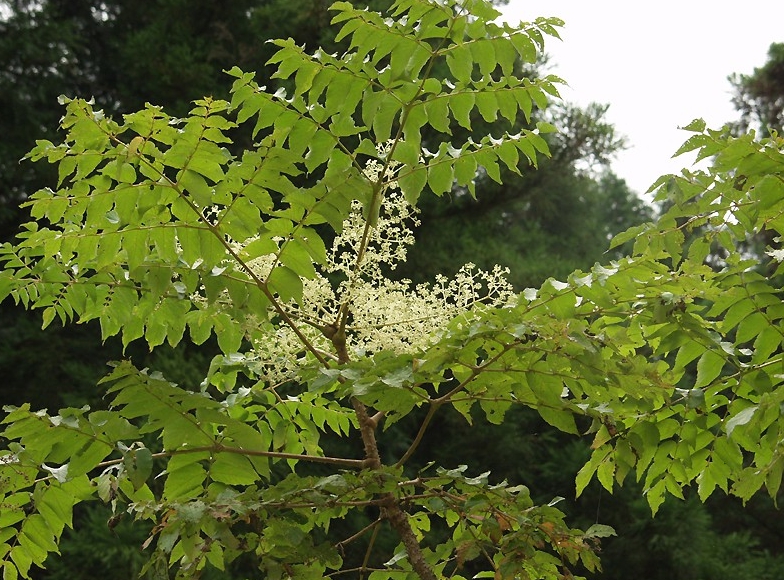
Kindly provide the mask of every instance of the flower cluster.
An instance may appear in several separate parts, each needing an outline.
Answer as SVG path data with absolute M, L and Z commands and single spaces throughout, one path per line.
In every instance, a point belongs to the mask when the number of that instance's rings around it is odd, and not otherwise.
M 366 355 L 385 350 L 397 352 L 414 352 L 430 344 L 449 320 L 481 303 L 497 306 L 507 303 L 512 295 L 512 287 L 505 278 L 509 270 L 496 266 L 492 271 L 484 271 L 471 264 L 464 265 L 452 279 L 439 275 L 432 284 L 413 285 L 409 280 L 391 280 L 384 274 L 406 260 L 408 248 L 414 243 L 412 228 L 418 225 L 417 211 L 397 189 L 394 173 L 399 166 L 394 162 L 381 163 L 389 152 L 389 144 L 378 147 L 380 161 L 375 159 L 367 162 L 365 174 L 377 187 L 380 203 L 374 226 L 369 227 L 360 202 L 354 202 L 351 213 L 327 253 L 327 261 L 315 279 L 303 281 L 302 302 L 285 305 L 292 318 L 314 347 L 326 357 L 334 356 L 332 345 L 322 331 L 323 327 L 339 323 L 340 312 L 348 311 L 346 330 L 348 350 L 351 356 Z M 252 353 L 248 353 L 260 378 L 273 385 L 292 379 L 301 365 L 305 352 L 302 342 L 288 325 L 264 323 L 263 338 L 255 340 Z M 257 259 L 247 264 L 259 278 L 266 278 L 274 262 L 273 256 Z

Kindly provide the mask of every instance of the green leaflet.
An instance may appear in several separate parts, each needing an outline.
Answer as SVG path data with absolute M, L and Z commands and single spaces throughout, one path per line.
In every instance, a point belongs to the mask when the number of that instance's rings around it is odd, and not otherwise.
M 259 476 L 248 458 L 239 454 L 223 453 L 218 455 L 210 465 L 209 470 L 209 477 L 218 482 L 233 485 L 250 485 L 257 481 Z
M 697 364 L 697 376 L 695 384 L 696 388 L 707 386 L 720 374 L 725 362 L 723 357 L 714 351 L 706 351 L 700 358 Z

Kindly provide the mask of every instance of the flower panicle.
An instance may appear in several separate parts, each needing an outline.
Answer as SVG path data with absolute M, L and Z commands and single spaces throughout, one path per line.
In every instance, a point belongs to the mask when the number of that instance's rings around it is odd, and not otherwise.
M 478 305 L 503 306 L 511 300 L 513 288 L 506 278 L 509 269 L 498 266 L 487 272 L 470 263 L 464 265 L 451 279 L 439 274 L 433 282 L 414 286 L 410 280 L 392 280 L 385 274 L 406 260 L 408 249 L 414 242 L 413 228 L 419 226 L 418 209 L 407 202 L 394 177 L 401 163 L 386 159 L 391 150 L 391 141 L 377 146 L 379 158 L 367 161 L 364 173 L 366 178 L 375 183 L 382 178 L 380 210 L 375 226 L 369 229 L 362 261 L 357 265 L 357 257 L 367 228 L 361 202 L 354 201 L 349 215 L 328 251 L 326 263 L 318 270 L 316 278 L 303 280 L 303 295 L 300 303 L 290 302 L 286 307 L 295 321 L 303 322 L 299 328 L 315 348 L 327 354 L 333 347 L 322 329 L 337 322 L 343 304 L 349 305 L 350 315 L 346 329 L 349 352 L 366 355 L 385 350 L 401 353 L 418 351 L 436 340 L 449 321 Z M 253 369 L 262 382 L 272 385 L 294 379 L 309 355 L 292 329 L 286 325 L 248 321 L 250 326 L 262 329 L 261 338 L 255 339 L 246 359 L 253 362 Z M 275 254 L 253 258 L 244 265 L 259 279 L 266 279 L 275 263 Z M 253 238 L 232 247 L 241 256 L 243 247 L 252 242 Z M 258 337 L 259 332 L 248 334 Z

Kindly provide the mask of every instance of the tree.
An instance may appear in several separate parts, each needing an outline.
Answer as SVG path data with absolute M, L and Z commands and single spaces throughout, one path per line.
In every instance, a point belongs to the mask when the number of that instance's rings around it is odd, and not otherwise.
M 784 127 L 784 43 L 774 43 L 769 47 L 768 60 L 761 68 L 755 68 L 751 75 L 735 73 L 728 78 L 734 89 L 733 104 L 741 116 L 737 126 L 742 133 L 751 128 L 757 129 L 766 136 L 771 131 L 781 132 Z
M 694 135 L 683 148 L 716 157 L 711 170 L 662 178 L 658 195 L 671 206 L 656 224 L 641 225 L 614 239 L 613 247 L 634 239 L 632 255 L 514 295 L 499 270 L 481 272 L 467 265 L 455 278 L 416 288 L 383 275 L 405 256 L 419 196 L 427 190 L 440 196 L 456 185 L 474 193 L 478 173 L 500 179 L 500 164 L 517 171 L 520 157 L 535 165 L 547 151 L 548 124 L 454 143 L 452 135 L 475 108 L 486 120 L 527 115 L 557 95 L 557 78 L 520 79 L 514 72 L 517 58 L 534 63 L 546 35 L 556 35 L 557 18 L 514 26 L 493 24 L 498 13 L 486 3 L 400 0 L 387 17 L 337 2 L 335 20 L 352 46 L 341 58 L 318 51 L 311 56 L 292 41 L 277 41 L 278 77 L 291 80 L 291 91 L 266 92 L 238 68 L 230 102 L 204 97 L 183 120 L 152 106 L 114 121 L 83 99 L 65 99 L 64 142 L 39 141 L 29 156 L 57 164 L 58 189 L 41 189 L 28 203 L 33 217 L 14 244 L 3 245 L 0 296 L 42 311 L 43 323 L 98 320 L 105 337 L 120 335 L 125 346 L 143 338 L 150 347 L 216 338 L 221 349 L 202 384 L 181 386 L 122 360 L 102 382 L 111 398 L 106 409 L 68 408 L 54 414 L 24 406 L 8 410 L 0 465 L 3 574 L 26 577 L 54 551 L 76 503 L 99 497 L 121 516 L 153 521 L 151 569 L 195 576 L 208 565 L 220 569 L 247 558 L 267 577 L 318 577 L 348 570 L 372 577 L 461 578 L 479 568 L 479 577 L 570 578 L 577 563 L 596 570 L 598 540 L 614 532 L 606 525 L 573 530 L 553 502 L 535 506 L 526 487 L 508 485 L 459 465 L 406 470 L 434 422 L 450 407 L 470 422 L 501 423 L 512 406 L 526 406 L 566 433 L 593 435 L 592 455 L 575 479 L 579 494 L 594 476 L 608 491 L 634 471 L 653 510 L 694 482 L 703 501 L 718 488 L 747 499 L 763 487 L 775 498 L 784 468 L 781 456 L 781 287 L 773 269 L 756 271 L 737 245 L 762 227 L 782 232 L 784 145 L 778 137 L 759 141 L 691 124 Z M 386 427 L 404 419 L 420 425 L 411 442 L 385 441 Z M 253 127 L 255 144 L 236 157 L 224 148 L 241 127 Z M 714 270 L 703 263 L 714 240 L 727 250 L 725 262 Z M 424 148 L 420 137 L 425 126 L 442 135 L 439 147 Z M 450 71 L 446 80 L 429 75 L 440 62 Z M 684 249 L 685 231 L 699 233 Z M 781 249 L 769 249 L 772 260 L 782 261 Z
M 321 44 L 328 53 L 344 50 L 333 41 L 336 27 L 330 27 L 325 2 L 245 2 L 216 8 L 216 2 L 82 2 L 78 8 L 58 1 L 35 2 L 29 10 L 17 2 L 2 32 L 5 61 L 18 72 L 6 94 L 24 104 L 25 113 L 5 121 L 22 123 L 18 139 L 6 140 L 8 165 L 29 176 L 6 189 L 22 196 L 56 180 L 49 164 L 18 163 L 34 137 L 56 140 L 55 124 L 62 112 L 56 104 L 56 95 L 95 95 L 95 106 L 114 116 L 131 112 L 147 101 L 164 107 L 171 116 L 187 115 L 187 99 L 200 94 L 225 95 L 228 87 L 221 70 L 235 63 L 256 69 L 274 53 L 274 45 L 263 42 L 273 34 L 290 35 L 310 50 Z M 510 267 L 509 281 L 519 288 L 539 285 L 548 275 L 565 276 L 574 269 L 592 264 L 606 248 L 605 232 L 594 231 L 594 208 L 606 208 L 604 190 L 586 176 L 572 179 L 576 151 L 593 155 L 590 127 L 602 114 L 588 116 L 554 102 L 545 114 L 533 111 L 530 123 L 519 113 L 520 126 L 533 129 L 538 117 L 549 119 L 557 108 L 560 135 L 546 134 L 553 157 L 540 160 L 539 170 L 522 176 L 503 170 L 503 188 L 486 178 L 478 180 L 479 199 L 469 204 L 420 201 L 418 237 L 438 226 L 437 240 L 451 239 L 442 255 L 434 255 L 432 237 L 412 246 L 407 261 L 389 274 L 396 278 L 407 277 L 419 283 L 433 279 L 436 273 L 452 274 L 469 260 L 489 270 L 497 263 Z M 100 332 L 97 322 L 40 330 L 40 315 L 20 311 L 7 301 L 0 312 L 0 366 L 6 379 L 3 404 L 19 405 L 28 400 L 33 408 L 57 409 L 63 406 L 102 405 L 94 384 L 105 370 L 105 361 L 122 358 L 120 341 L 110 337 L 99 350 Z M 137 366 L 158 369 L 173 383 L 196 385 L 201 380 L 182 377 L 207 371 L 207 363 L 192 356 L 194 349 L 209 361 L 217 349 L 213 341 L 195 348 L 181 343 L 172 353 L 166 346 L 145 354 L 143 345 L 131 343 L 125 353 Z M 108 509 L 96 502 L 79 506 L 73 517 L 80 534 L 69 534 L 59 548 L 63 554 L 79 554 L 81 577 L 101 575 L 86 564 L 86 555 L 97 553 L 95 538 L 104 532 Z M 462 227 L 467 218 L 452 214 L 447 219 L 433 214 L 458 209 L 475 217 L 477 205 L 492 204 L 483 229 Z M 471 113 L 472 133 L 477 139 L 488 132 L 505 131 L 503 126 L 494 128 L 476 110 Z M 47 577 L 75 576 L 64 556 L 61 565 L 47 561 Z M 257 74 L 272 91 L 282 79 L 269 79 L 275 68 L 269 64 Z M 561 202 L 545 215 L 542 204 L 556 186 Z M 231 152 L 240 153 L 249 141 L 232 134 Z M 582 218 L 579 227 L 559 228 L 574 212 Z M 396 426 L 388 435 L 408 439 L 407 424 Z M 69 55 L 69 67 L 54 66 L 64 46 Z M 476 229 L 486 242 L 478 248 L 467 235 Z M 108 537 L 102 546 L 129 537 L 119 532 Z M 525 63 L 525 75 L 535 78 L 537 65 Z M 17 217 L 4 238 L 8 240 L 22 218 Z M 34 354 L 42 349 L 53 354 L 42 360 Z M 24 73 L 34 62 L 38 76 Z M 59 42 L 53 48 L 48 41 L 56 34 Z M 49 72 L 45 83 L 40 82 L 42 69 Z M 470 461 L 476 471 L 487 469 Z M 573 257 L 575 247 L 581 250 L 579 257 Z M 526 203 L 529 211 L 518 211 Z M 624 230 L 621 224 L 612 233 Z

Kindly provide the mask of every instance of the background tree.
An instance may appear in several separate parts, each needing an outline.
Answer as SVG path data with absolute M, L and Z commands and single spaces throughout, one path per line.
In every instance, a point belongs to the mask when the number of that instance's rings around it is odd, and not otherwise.
M 107 114 L 127 113 L 143 107 L 146 102 L 166 107 L 174 115 L 186 115 L 194 95 L 227 96 L 225 70 L 237 65 L 269 76 L 273 69 L 264 64 L 275 51 L 266 41 L 273 38 L 290 37 L 312 49 L 319 45 L 330 51 L 334 30 L 329 27 L 328 2 L 305 0 L 244 0 L 228 4 L 212 1 L 157 0 L 141 3 L 122 0 L 69 2 L 58 0 L 33 1 L 0 1 L 0 102 L 5 110 L 15 112 L 0 119 L 0 129 L 5 137 L 0 147 L 0 195 L 3 239 L 8 239 L 20 221 L 15 211 L 19 201 L 51 181 L 48 168 L 18 162 L 27 152 L 30 139 L 53 138 L 61 112 L 57 104 L 58 95 L 92 97 Z M 390 5 L 389 0 L 373 0 L 369 6 L 378 9 Z
M 734 73 L 729 78 L 734 90 L 733 103 L 740 115 L 736 125 L 741 133 L 751 129 L 756 129 L 763 135 L 768 135 L 772 131 L 781 132 L 784 127 L 784 43 L 772 43 L 769 49 L 767 62 L 763 66 L 754 69 L 753 74 Z

